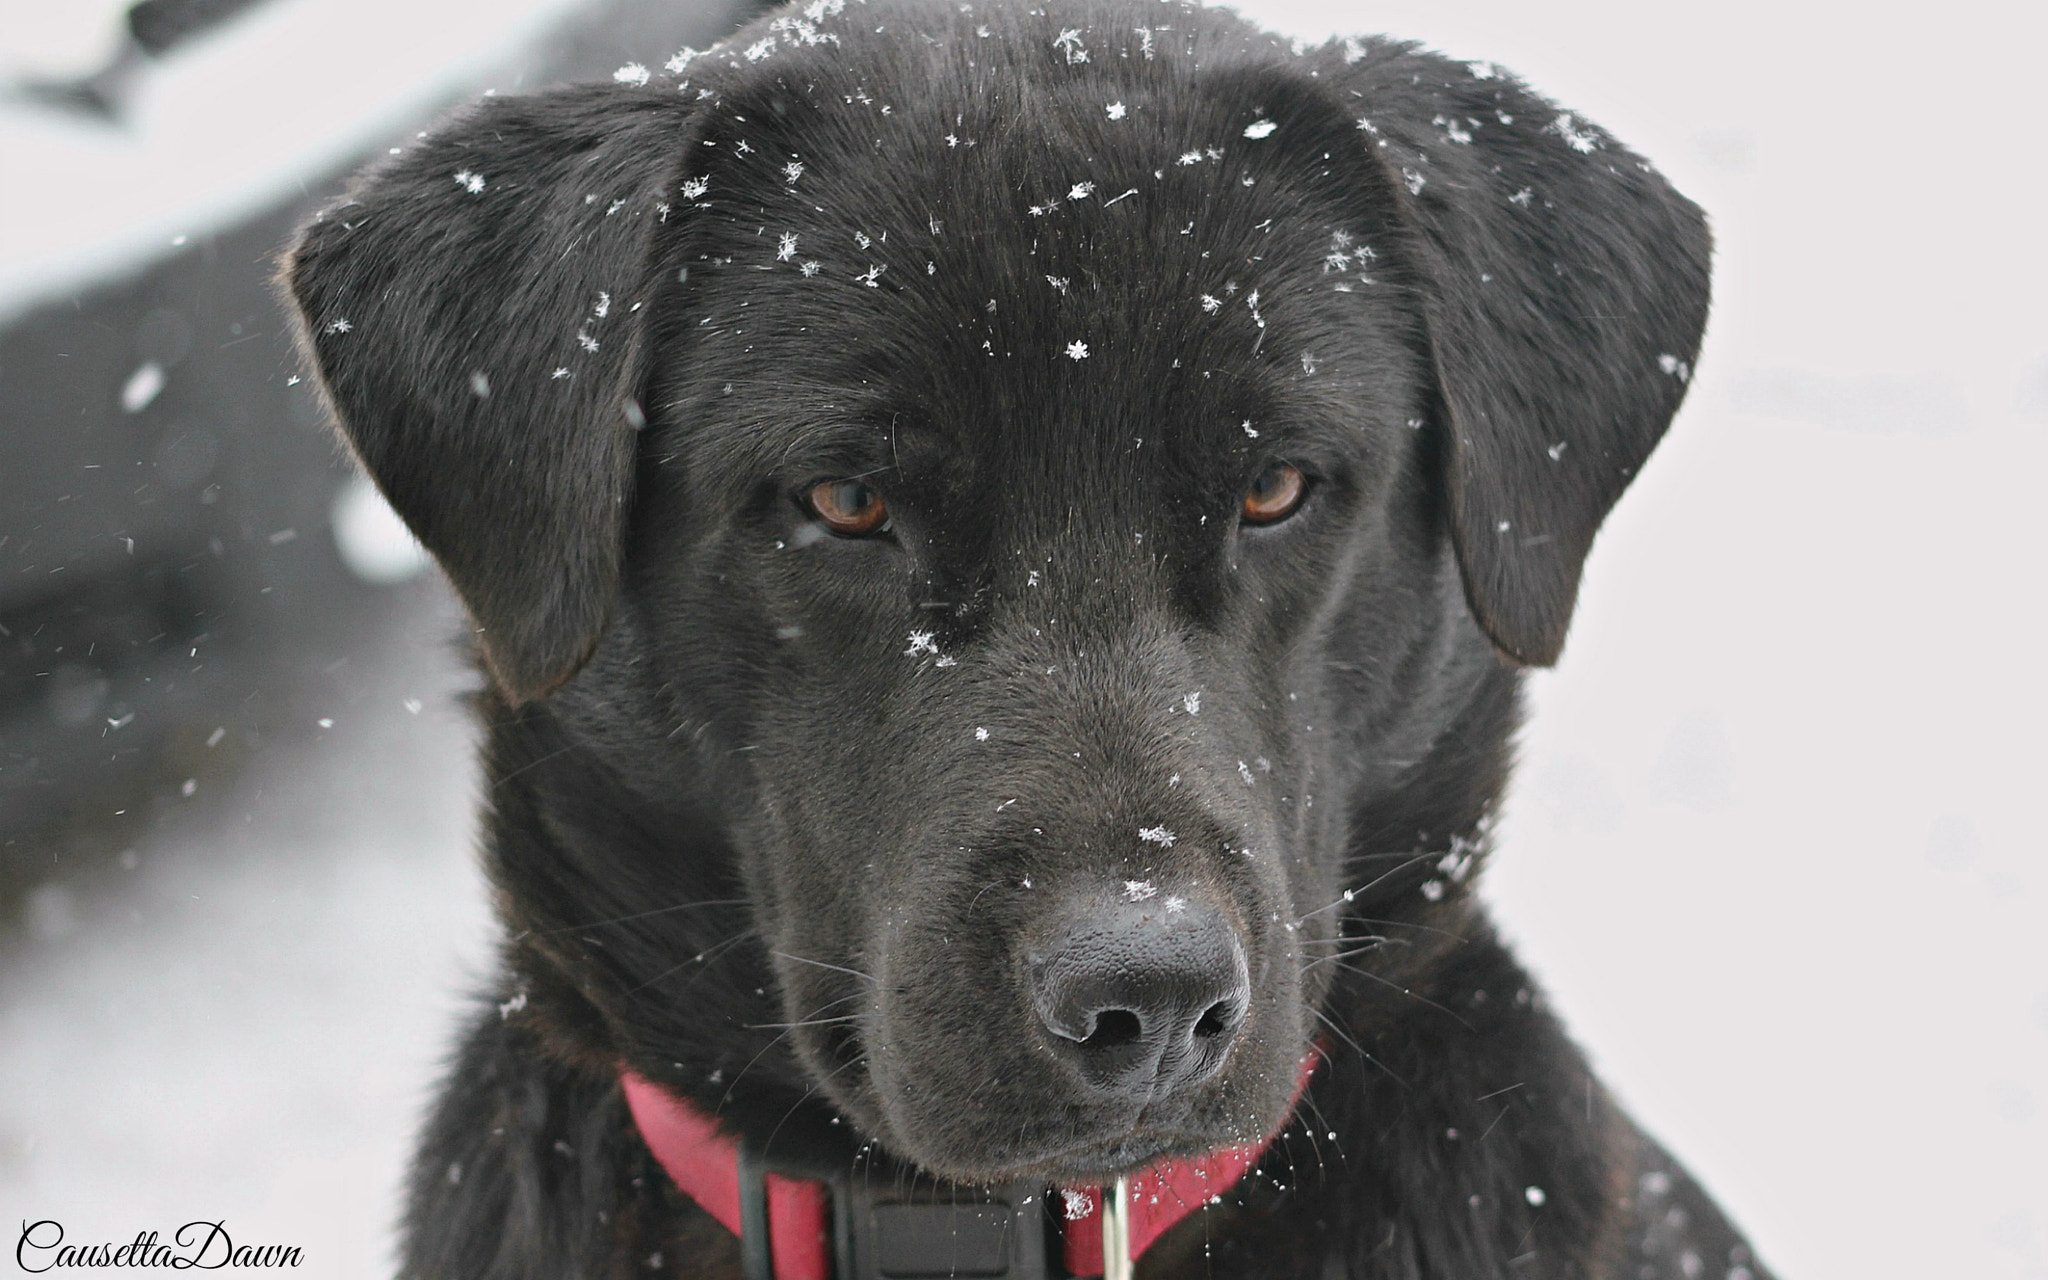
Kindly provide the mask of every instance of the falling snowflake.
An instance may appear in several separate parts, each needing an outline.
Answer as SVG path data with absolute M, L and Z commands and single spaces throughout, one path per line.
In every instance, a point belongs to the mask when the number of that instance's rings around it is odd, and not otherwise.
M 1123 888 L 1126 899 L 1132 902 L 1144 901 L 1156 895 L 1158 891 L 1157 886 L 1151 881 L 1132 880 L 1124 882 Z
M 608 315 L 611 305 L 611 295 L 606 291 L 599 291 L 594 305 L 592 314 L 595 318 L 602 319 Z
M 1214 314 L 1219 311 L 1222 305 L 1221 300 L 1212 295 L 1204 294 L 1200 296 L 1200 305 L 1205 313 Z
M 1251 419 L 1245 419 L 1241 424 L 1241 428 L 1249 438 L 1257 438 L 1260 433 L 1253 427 Z
M 1202 695 L 1200 691 L 1195 691 L 1184 695 L 1182 700 L 1183 706 L 1187 713 L 1191 715 L 1199 715 Z
M 1245 761 L 1239 760 L 1237 764 L 1237 770 L 1242 780 L 1246 786 L 1251 786 L 1255 783 L 1251 770 Z
M 870 264 L 868 271 L 857 273 L 854 278 L 870 288 L 878 288 L 878 277 L 886 270 L 886 266 Z
M 486 180 L 482 175 L 468 170 L 459 171 L 453 175 L 455 182 L 471 194 L 481 194 L 485 188 Z
M 1065 354 L 1071 359 L 1078 362 L 1089 357 L 1090 352 L 1087 344 L 1079 340 L 1069 343 L 1065 350 Z
M 975 739 L 980 742 L 987 742 L 990 738 L 990 733 L 987 728 L 978 726 L 974 731 Z
M 800 179 L 804 171 L 804 165 L 796 160 L 783 164 L 782 170 L 786 183 L 793 185 Z
M 1416 170 L 1404 167 L 1401 171 L 1404 181 L 1412 195 L 1418 195 L 1427 182 L 1426 176 Z
M 576 337 L 578 343 L 585 352 L 594 353 L 600 349 L 600 343 L 585 330 L 579 330 Z
M 1080 29 L 1062 29 L 1052 43 L 1052 47 L 1063 54 L 1067 65 L 1074 65 L 1089 62 L 1089 55 L 1082 43 Z
M 795 233 L 783 232 L 779 237 L 776 257 L 776 261 L 785 262 L 793 260 L 796 254 L 798 245 L 798 238 Z
M 1270 136 L 1277 130 L 1277 124 L 1269 120 L 1259 120 L 1247 126 L 1243 131 L 1243 136 L 1248 139 L 1261 140 Z
M 699 56 L 700 51 L 691 48 L 685 47 L 666 62 L 665 69 L 672 74 L 680 74 L 695 57 Z
M 634 62 L 620 67 L 613 72 L 613 80 L 617 83 L 634 86 L 644 86 L 649 82 L 650 72 L 644 65 Z
M 351 332 L 353 328 L 352 322 L 344 318 L 337 318 L 326 325 L 324 331 L 328 334 L 345 334 Z
M 1492 79 L 1499 75 L 1498 69 L 1491 62 L 1483 61 L 1473 61 L 1467 65 L 1474 78 L 1482 80 Z
M 1681 382 L 1688 382 L 1691 370 L 1687 362 L 1671 354 L 1660 354 L 1657 358 L 1660 369 L 1665 373 L 1676 378 Z
M 927 631 L 911 631 L 908 636 L 909 647 L 904 652 L 904 656 L 915 656 L 928 653 L 934 655 L 939 653 L 934 633 Z
M 1140 829 L 1138 835 L 1141 841 L 1158 844 L 1164 847 L 1172 847 L 1177 841 L 1176 835 L 1162 825 Z
M 551 373 L 550 377 L 554 380 L 559 380 L 566 379 L 571 377 L 571 371 L 566 367 L 557 367 Z
M 1525 187 L 1519 190 L 1513 195 L 1509 197 L 1509 202 L 1524 208 L 1529 207 L 1533 198 L 1533 188 Z
M 1076 201 L 1087 198 L 1094 192 L 1096 185 L 1092 182 L 1084 181 L 1073 186 L 1067 196 L 1068 200 Z
M 1125 119 L 1126 111 L 1124 104 L 1119 101 L 1108 104 L 1106 108 L 1107 118 L 1112 121 Z
M 777 38 L 773 36 L 768 36 L 754 43 L 744 51 L 744 56 L 751 62 L 757 62 L 766 57 L 775 50 L 777 43 Z
M 821 271 L 821 263 L 815 260 L 807 260 L 800 265 L 800 272 L 805 277 L 814 277 Z
M 693 200 L 702 198 L 708 191 L 709 185 L 708 177 L 700 177 L 687 178 L 681 185 L 680 191 L 685 197 Z
M 1181 166 L 1192 166 L 1200 163 L 1204 157 L 1200 151 L 1189 151 L 1179 156 L 1175 164 Z

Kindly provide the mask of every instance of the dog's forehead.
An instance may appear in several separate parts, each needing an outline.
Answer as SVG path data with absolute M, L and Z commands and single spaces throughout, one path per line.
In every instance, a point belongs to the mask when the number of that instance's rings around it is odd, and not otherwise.
M 765 459 L 845 426 L 889 424 L 892 450 L 919 433 L 974 430 L 989 458 L 989 435 L 1066 433 L 1120 459 L 1143 436 L 1196 438 L 1206 458 L 1241 454 L 1263 433 L 1312 416 L 1356 418 L 1385 364 L 1359 331 L 1390 327 L 1399 291 L 1375 287 L 1387 249 L 1345 196 L 1355 163 L 1305 96 L 1236 49 L 1237 65 L 1218 70 L 1212 49 L 1162 27 L 1108 29 L 1038 11 L 1006 17 L 926 9 L 867 13 L 861 26 L 800 32 L 795 19 L 709 76 L 699 138 L 681 177 L 692 377 Z M 733 414 L 734 389 L 754 403 Z

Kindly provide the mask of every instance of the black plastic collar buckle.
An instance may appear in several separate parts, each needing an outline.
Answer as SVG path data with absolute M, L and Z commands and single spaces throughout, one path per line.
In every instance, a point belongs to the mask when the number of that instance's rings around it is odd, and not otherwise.
M 1056 1228 L 1044 1187 L 1021 1183 L 990 1189 L 960 1187 L 898 1177 L 897 1171 L 876 1169 L 867 1177 L 848 1160 L 821 1167 L 819 1161 L 785 1158 L 780 1151 L 766 1157 L 752 1141 L 742 1139 L 739 1160 L 743 1273 L 745 1280 L 774 1280 L 765 1181 L 767 1173 L 822 1182 L 830 1189 L 835 1280 L 1063 1280 L 1067 1274 L 1057 1261 Z

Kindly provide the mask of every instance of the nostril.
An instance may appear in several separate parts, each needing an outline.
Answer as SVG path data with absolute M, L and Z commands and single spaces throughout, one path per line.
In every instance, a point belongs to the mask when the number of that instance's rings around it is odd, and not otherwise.
M 1240 1011 L 1232 1001 L 1219 1001 L 1206 1010 L 1193 1029 L 1194 1037 L 1201 1039 L 1210 1039 L 1231 1033 L 1239 1020 Z
M 1110 1009 L 1098 1012 L 1091 1033 L 1081 1042 L 1085 1047 L 1110 1048 L 1135 1043 L 1142 1037 L 1142 1021 L 1136 1013 L 1122 1009 Z

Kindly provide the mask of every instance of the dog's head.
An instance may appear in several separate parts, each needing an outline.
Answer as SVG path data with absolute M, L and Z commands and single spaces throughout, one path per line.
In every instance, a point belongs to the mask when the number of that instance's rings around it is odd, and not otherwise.
M 1705 316 L 1707 243 L 1700 215 L 1631 153 L 1497 73 L 1374 42 L 1295 53 L 1220 12 L 1106 6 L 994 11 L 819 0 L 653 77 L 484 104 L 377 169 L 305 233 L 285 271 L 309 349 L 356 453 L 462 594 L 508 716 L 543 716 L 573 771 L 555 782 L 536 748 L 530 802 L 498 794 L 510 906 L 612 1052 L 697 1089 L 708 1058 L 812 1090 L 899 1156 L 948 1176 L 1085 1178 L 1262 1134 L 1283 1118 L 1357 898 L 1382 919 L 1414 920 L 1444 893 L 1436 858 L 1492 798 L 1504 727 L 1459 729 L 1504 667 L 1556 658 L 1592 534 L 1676 410 Z M 744 890 L 748 963 L 705 983 L 707 929 L 689 907 L 725 882 Z M 1364 812 L 1427 816 L 1392 834 Z

